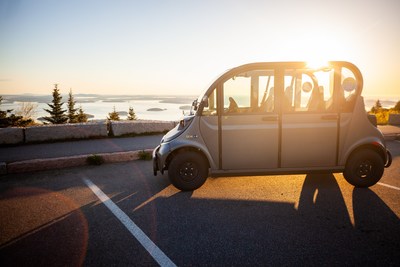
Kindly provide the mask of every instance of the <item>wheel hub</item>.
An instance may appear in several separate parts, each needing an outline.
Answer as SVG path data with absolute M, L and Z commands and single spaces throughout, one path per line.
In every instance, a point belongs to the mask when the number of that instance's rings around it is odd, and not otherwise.
M 198 174 L 198 170 L 194 163 L 190 163 L 192 162 L 188 162 L 184 164 L 183 164 L 179 170 L 179 173 L 182 179 L 189 181 L 193 180 Z
M 357 169 L 357 173 L 360 177 L 364 178 L 368 176 L 371 173 L 372 169 L 372 164 L 368 161 L 364 161 L 363 163 L 362 161 Z

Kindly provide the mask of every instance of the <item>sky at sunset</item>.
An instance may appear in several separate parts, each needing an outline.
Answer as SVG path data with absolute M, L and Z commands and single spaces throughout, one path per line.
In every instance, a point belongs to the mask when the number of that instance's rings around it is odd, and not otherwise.
M 325 1 L 314 0 L 244 1 L 220 1 L 216 0 L 188 1 L 165 0 L 159 1 L 47 0 L 0 0 L 0 95 L 29 93 L 36 94 L 51 94 L 54 83 L 58 83 L 62 93 L 67 93 L 70 88 L 76 93 L 121 94 L 174 94 L 197 95 L 219 75 L 227 69 L 246 63 L 264 61 L 306 61 L 343 60 L 355 63 L 364 75 L 364 95 L 384 97 L 400 97 L 400 0 L 347 0 Z

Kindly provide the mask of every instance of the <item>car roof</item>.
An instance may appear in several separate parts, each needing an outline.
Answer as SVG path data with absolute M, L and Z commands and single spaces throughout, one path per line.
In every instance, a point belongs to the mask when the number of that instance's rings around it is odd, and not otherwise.
M 279 61 L 274 62 L 257 62 L 244 64 L 227 70 L 221 75 L 210 85 L 206 91 L 207 92 L 214 89 L 219 83 L 224 81 L 237 74 L 247 71 L 258 69 L 269 69 L 267 68 L 276 69 L 305 69 L 316 70 L 328 68 L 332 68 L 338 70 L 342 68 L 347 68 L 351 70 L 354 74 L 357 81 L 357 94 L 361 94 L 363 86 L 363 78 L 361 73 L 357 66 L 352 63 L 345 61 L 329 61 L 324 65 L 316 68 L 309 66 L 307 61 Z

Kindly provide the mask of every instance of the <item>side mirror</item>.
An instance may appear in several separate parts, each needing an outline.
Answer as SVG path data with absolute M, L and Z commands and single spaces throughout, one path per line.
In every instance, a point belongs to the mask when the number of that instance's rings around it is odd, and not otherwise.
M 196 111 L 198 107 L 197 106 L 198 102 L 197 99 L 193 101 L 192 104 L 193 110 Z
M 207 95 L 206 97 L 205 95 L 202 99 L 203 107 L 209 107 L 209 103 Z

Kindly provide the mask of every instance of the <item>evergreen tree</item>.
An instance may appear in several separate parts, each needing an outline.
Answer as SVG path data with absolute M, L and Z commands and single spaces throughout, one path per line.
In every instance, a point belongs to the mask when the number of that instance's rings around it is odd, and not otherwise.
M 118 112 L 117 113 L 114 105 L 113 110 L 112 112 L 108 114 L 110 116 L 106 119 L 110 120 L 119 121 L 120 119 Z
M 80 123 L 85 122 L 89 121 L 88 120 L 88 119 L 87 115 L 84 112 L 82 108 L 82 107 L 81 105 L 78 111 L 77 118 L 76 116 L 76 121 Z
M 75 101 L 72 93 L 72 89 L 70 89 L 69 94 L 67 105 L 68 105 L 68 122 L 70 123 L 74 123 L 78 122 L 77 119 L 77 108 L 75 108 L 76 101 Z
M 133 107 L 129 107 L 128 115 L 127 119 L 130 120 L 137 120 L 137 117 L 134 111 Z
M 375 104 L 371 109 L 371 113 L 376 113 L 382 109 L 382 106 L 380 100 L 378 99 Z
M 55 88 L 53 90 L 53 98 L 52 103 L 54 104 L 48 104 L 48 106 L 52 109 L 43 109 L 51 115 L 48 117 L 44 117 L 44 121 L 45 120 L 53 124 L 62 124 L 67 122 L 68 118 L 65 114 L 66 110 L 62 108 L 63 102 L 61 102 L 62 98 L 62 97 L 59 92 L 58 85 L 59 84 L 55 84 Z

